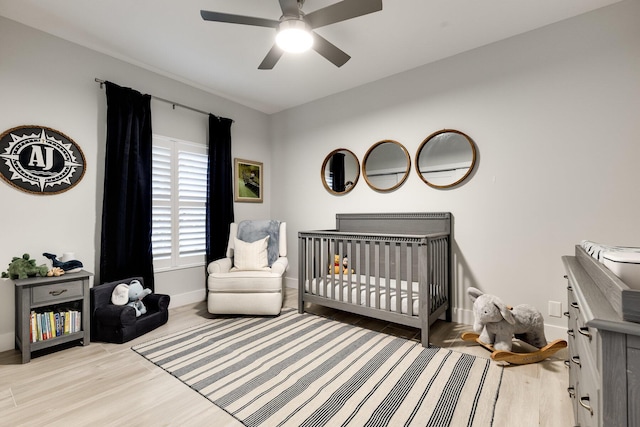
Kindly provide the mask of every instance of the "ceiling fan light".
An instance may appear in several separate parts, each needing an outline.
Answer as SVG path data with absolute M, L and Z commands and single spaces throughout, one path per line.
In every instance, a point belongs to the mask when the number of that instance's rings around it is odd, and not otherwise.
M 313 37 L 311 33 L 311 28 L 304 21 L 295 19 L 293 20 L 286 20 L 280 23 L 276 38 L 276 44 L 286 52 L 295 53 L 299 53 L 304 52 L 311 48 L 313 44 Z

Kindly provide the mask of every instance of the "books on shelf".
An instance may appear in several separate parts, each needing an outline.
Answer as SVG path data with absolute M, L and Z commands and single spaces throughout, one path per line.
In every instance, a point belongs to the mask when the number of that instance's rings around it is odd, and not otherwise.
M 34 342 L 46 340 L 78 332 L 82 330 L 81 321 L 81 312 L 73 309 L 58 309 L 60 310 L 38 311 L 31 311 L 30 322 L 30 339 L 32 343 Z

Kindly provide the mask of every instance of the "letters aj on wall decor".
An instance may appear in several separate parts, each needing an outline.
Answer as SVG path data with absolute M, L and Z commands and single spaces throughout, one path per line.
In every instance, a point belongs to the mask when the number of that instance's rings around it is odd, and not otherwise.
M 85 170 L 85 157 L 78 145 L 71 138 L 56 130 L 42 126 L 26 125 L 9 129 L 0 135 L 0 176 L 13 187 L 32 194 L 56 194 L 68 190 L 77 184 L 83 177 Z

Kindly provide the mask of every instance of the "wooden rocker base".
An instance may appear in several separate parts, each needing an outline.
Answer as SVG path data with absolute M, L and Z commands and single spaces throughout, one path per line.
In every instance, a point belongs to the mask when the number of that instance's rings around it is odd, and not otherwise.
M 519 365 L 534 363 L 544 360 L 552 355 L 559 350 L 567 347 L 567 341 L 558 339 L 550 343 L 538 350 L 533 352 L 522 353 L 500 350 L 495 350 L 492 345 L 483 342 L 479 340 L 479 334 L 471 332 L 465 332 L 461 334 L 461 338 L 466 341 L 476 342 L 486 349 L 491 352 L 491 359 L 498 361 L 504 361 L 510 364 Z

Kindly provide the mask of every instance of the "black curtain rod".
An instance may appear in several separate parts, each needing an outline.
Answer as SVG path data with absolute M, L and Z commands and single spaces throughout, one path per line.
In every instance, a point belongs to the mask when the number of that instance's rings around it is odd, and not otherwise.
M 151 94 L 152 99 L 158 100 L 172 105 L 174 110 L 176 106 L 177 106 L 185 109 L 200 113 L 208 116 L 210 114 L 220 119 L 220 117 L 211 113 L 191 107 L 182 104 L 169 100 L 152 95 Z M 101 89 L 106 81 L 95 77 L 95 82 L 99 83 Z

